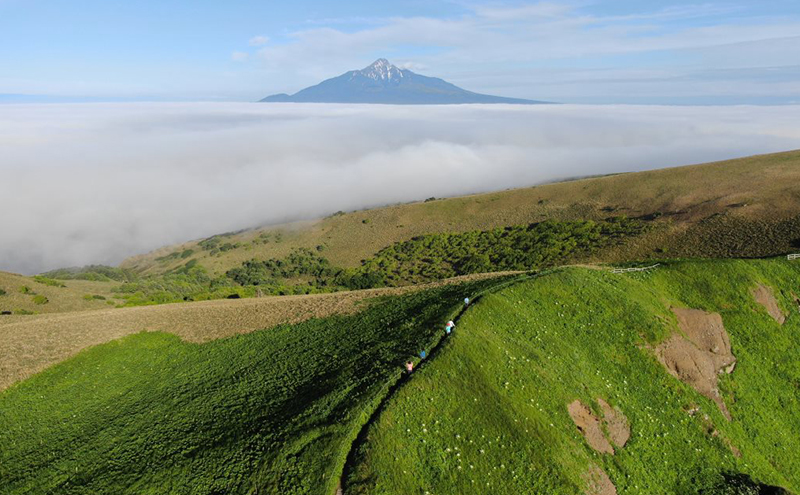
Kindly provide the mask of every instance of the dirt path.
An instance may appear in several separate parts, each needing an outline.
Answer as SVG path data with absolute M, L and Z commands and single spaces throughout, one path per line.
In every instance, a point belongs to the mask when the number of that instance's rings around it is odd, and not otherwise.
M 398 389 L 410 381 L 436 358 L 439 350 L 454 337 L 454 335 L 446 336 L 443 327 L 439 339 L 433 344 L 427 357 L 417 365 L 411 375 L 400 374 L 390 386 L 386 394 L 372 413 L 367 421 L 362 425 L 361 429 L 352 443 L 340 476 L 338 485 L 334 495 L 344 495 L 346 491 L 346 482 L 351 468 L 356 461 L 355 457 L 361 446 L 366 441 L 369 430 L 378 419 Z M 464 314 L 478 303 L 483 298 L 483 293 L 470 296 L 470 306 L 462 306 L 454 317 L 443 318 L 443 322 L 450 319 L 457 325 Z M 484 292 L 496 291 L 506 285 L 501 283 Z M 529 278 L 536 278 L 548 273 L 553 270 L 530 275 Z M 518 278 L 508 283 L 513 284 L 522 281 Z M 508 272 L 505 274 L 521 274 L 524 272 Z
M 419 286 L 354 291 L 312 295 L 285 296 L 232 300 L 218 300 L 184 303 L 28 316 L 0 316 L 0 390 L 76 354 L 82 349 L 142 331 L 162 331 L 175 334 L 188 341 L 200 343 L 271 327 L 283 323 L 296 323 L 310 318 L 353 313 L 359 310 L 365 300 L 386 295 L 396 295 L 447 284 L 506 275 L 513 272 L 504 272 L 466 276 Z

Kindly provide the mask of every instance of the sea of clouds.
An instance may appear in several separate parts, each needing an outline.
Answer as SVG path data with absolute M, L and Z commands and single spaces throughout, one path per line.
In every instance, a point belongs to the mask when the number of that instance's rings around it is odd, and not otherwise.
M 217 103 L 1 105 L 0 113 L 0 270 L 28 273 L 92 263 L 116 264 L 126 257 L 170 244 L 233 230 L 378 205 L 531 185 L 561 178 L 650 169 L 800 148 L 800 106 L 685 107 L 544 105 L 538 106 L 495 105 L 423 106 Z

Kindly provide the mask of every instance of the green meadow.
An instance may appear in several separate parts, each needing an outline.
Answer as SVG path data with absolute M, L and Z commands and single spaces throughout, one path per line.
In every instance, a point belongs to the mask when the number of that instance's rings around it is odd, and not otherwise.
M 756 495 L 800 490 L 800 328 L 796 295 L 800 292 L 800 262 L 769 260 L 669 261 L 650 271 L 614 275 L 607 269 L 567 267 L 530 275 L 465 283 L 371 300 L 357 314 L 311 320 L 201 344 L 188 343 L 166 333 L 141 333 L 92 348 L 0 393 L 0 493 L 263 493 L 332 495 L 341 482 L 345 494 L 603 494 L 591 486 L 600 471 L 620 494 Z M 738 363 L 731 374 L 720 374 L 719 391 L 732 419 L 728 420 L 715 402 L 666 372 L 653 350 L 680 329 L 671 308 L 692 308 L 720 314 Z M 601 418 L 600 398 L 625 415 L 631 438 L 613 454 L 594 451 L 568 414 L 567 405 L 578 399 Z M 758 285 L 768 285 L 787 320 L 781 326 L 751 294 Z M 419 366 L 409 378 L 402 378 L 402 364 L 412 356 Z M 443 323 L 460 314 L 453 335 L 444 338 Z M 433 354 L 421 364 L 417 355 L 422 348 Z M 474 302 L 462 313 L 465 294 Z
M 44 493 L 233 493 L 332 494 L 354 437 L 390 387 L 400 378 L 403 362 L 437 343 L 444 323 L 461 308 L 464 294 L 472 294 L 498 282 L 494 280 L 439 288 L 373 301 L 357 315 L 312 320 L 202 344 L 188 343 L 165 333 L 140 333 L 90 349 L 0 393 L 0 494 Z
M 800 290 L 800 264 L 778 259 L 749 261 L 674 261 L 647 272 L 620 274 L 585 268 L 566 268 L 509 287 L 481 299 L 465 315 L 441 351 L 415 377 L 400 388 L 365 435 L 349 468 L 345 494 L 441 494 L 464 493 L 519 494 L 576 494 L 587 493 L 587 474 L 594 466 L 603 469 L 621 494 L 736 494 L 781 493 L 765 485 L 778 486 L 797 492 L 800 486 L 800 316 L 793 294 Z M 690 307 L 721 314 L 738 364 L 732 374 L 720 376 L 721 394 L 733 418 L 728 422 L 716 404 L 666 372 L 651 350 L 679 327 L 669 307 Z M 587 444 L 568 414 L 567 405 L 578 398 L 599 415 L 598 397 L 622 411 L 630 425 L 630 440 L 614 454 L 599 454 Z M 781 327 L 753 298 L 750 291 L 760 284 L 769 285 L 788 318 Z

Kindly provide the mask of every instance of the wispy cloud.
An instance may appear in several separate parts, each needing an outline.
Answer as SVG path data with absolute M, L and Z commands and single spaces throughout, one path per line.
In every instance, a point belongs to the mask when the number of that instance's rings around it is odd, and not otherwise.
M 251 38 L 248 43 L 251 46 L 261 46 L 267 44 L 270 40 L 270 38 L 266 36 L 262 35 L 258 35 Z
M 238 62 L 243 62 L 248 60 L 249 56 L 249 54 L 245 52 L 238 51 L 234 51 L 231 55 L 232 60 Z
M 165 245 L 250 226 L 394 202 L 529 185 L 559 177 L 657 168 L 795 148 L 800 140 L 799 107 L 749 107 L 523 106 L 465 106 L 423 107 L 269 104 L 207 104 L 129 104 L 5 105 L 0 114 L 0 194 L 8 213 L 3 217 L 0 269 L 30 273 L 66 265 L 119 262 L 122 258 Z
M 739 16 L 742 7 L 725 4 L 688 5 L 625 15 L 594 15 L 577 5 L 545 2 L 529 5 L 488 4 L 473 6 L 464 14 L 451 17 L 393 17 L 346 31 L 330 25 L 294 31 L 258 51 L 258 57 L 276 90 L 292 91 L 370 62 L 377 56 L 386 56 L 406 66 L 429 67 L 438 75 L 473 90 L 490 91 L 505 88 L 509 95 L 558 100 L 558 69 L 616 71 L 620 78 L 631 69 L 659 71 L 668 75 L 661 83 L 659 89 L 664 97 L 677 90 L 702 96 L 705 88 L 682 76 L 698 74 L 705 70 L 743 67 L 743 60 L 736 57 L 742 44 L 752 45 L 747 59 L 757 68 L 761 57 L 781 60 L 780 66 L 800 65 L 800 36 L 800 17 Z M 629 94 L 603 93 L 601 88 L 584 87 L 582 96 L 619 97 Z M 479 75 L 505 73 L 515 69 L 515 78 L 502 77 L 486 78 Z M 761 92 L 775 94 L 775 88 L 765 79 Z M 778 42 L 797 38 L 797 43 Z M 747 88 L 743 87 L 740 96 L 747 96 Z M 635 81 L 628 85 L 636 91 Z M 713 50 L 715 57 L 705 56 Z

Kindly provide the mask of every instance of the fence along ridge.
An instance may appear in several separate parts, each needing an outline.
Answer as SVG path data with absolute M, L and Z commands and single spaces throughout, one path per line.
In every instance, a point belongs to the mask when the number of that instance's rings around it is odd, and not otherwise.
M 622 268 L 616 268 L 612 269 L 612 273 L 618 273 L 639 272 L 644 271 L 656 268 L 656 267 L 660 266 L 660 262 L 650 266 L 644 267 Z M 800 257 L 800 255 L 797 256 Z
M 800 259 L 800 253 L 796 253 L 794 254 L 788 254 L 787 256 L 787 260 L 793 260 Z

